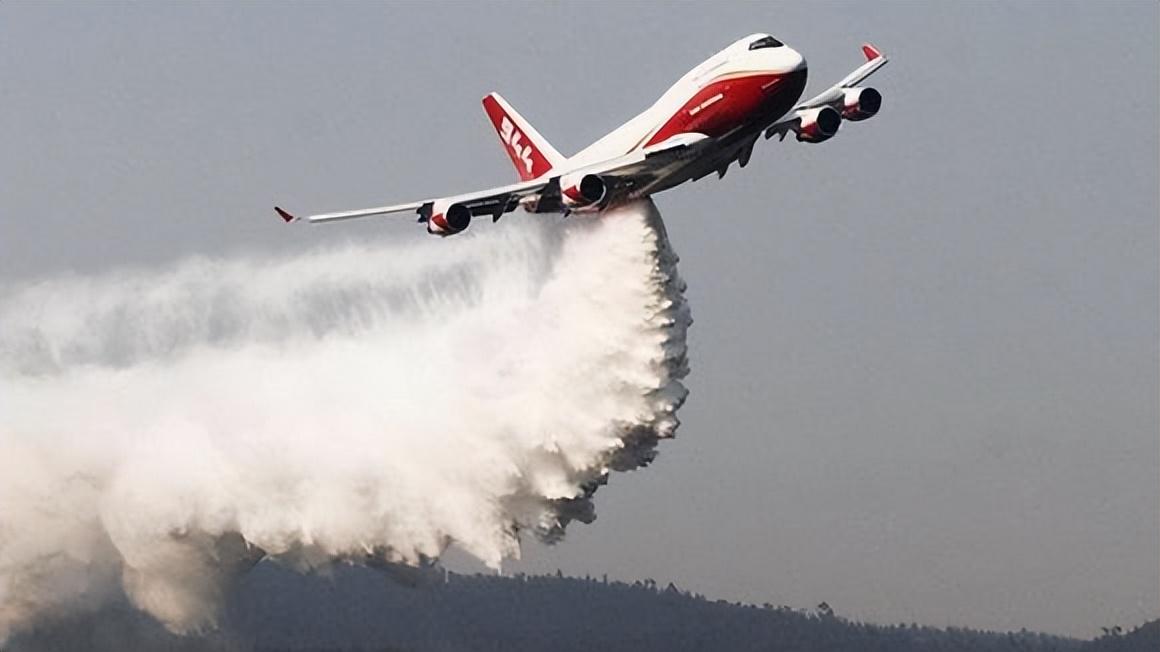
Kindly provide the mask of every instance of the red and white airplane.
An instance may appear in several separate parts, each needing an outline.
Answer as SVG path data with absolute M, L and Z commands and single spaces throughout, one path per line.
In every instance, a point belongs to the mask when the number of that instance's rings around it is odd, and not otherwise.
M 572 157 L 564 157 L 496 92 L 482 98 L 483 106 L 520 177 L 520 183 L 463 194 L 366 209 L 315 215 L 303 218 L 311 222 L 324 222 L 415 211 L 430 233 L 445 237 L 466 230 L 474 216 L 489 215 L 495 221 L 519 206 L 532 213 L 598 212 L 616 203 L 647 196 L 715 172 L 722 178 L 733 161 L 745 166 L 759 137 L 795 133 L 798 141 L 817 143 L 833 137 L 844 119 L 855 121 L 875 116 L 882 103 L 879 91 L 858 85 L 888 62 L 886 57 L 871 44 L 861 46 L 867 61 L 840 81 L 806 102 L 797 103 L 806 85 L 807 67 L 803 56 L 768 34 L 753 34 L 734 43 L 685 74 L 648 109 Z M 276 211 L 287 223 L 299 219 L 277 206 Z

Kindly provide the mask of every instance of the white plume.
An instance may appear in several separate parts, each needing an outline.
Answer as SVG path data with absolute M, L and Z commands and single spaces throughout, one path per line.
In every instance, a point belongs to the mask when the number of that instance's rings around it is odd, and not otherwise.
M 69 277 L 0 288 L 0 643 L 14 629 L 41 617 L 99 606 L 121 593 L 176 632 L 210 626 L 231 581 L 264 554 L 307 570 L 336 560 L 417 564 L 438 557 L 451 542 L 493 567 L 518 554 L 521 531 L 553 540 L 572 519 L 592 519 L 591 495 L 610 473 L 648 463 L 658 439 L 672 436 L 685 394 L 685 332 L 691 322 L 675 264 L 657 210 L 647 200 L 592 218 L 510 220 L 471 236 L 404 245 L 353 246 L 278 260 L 193 260 L 167 270 L 135 269 L 88 278 Z

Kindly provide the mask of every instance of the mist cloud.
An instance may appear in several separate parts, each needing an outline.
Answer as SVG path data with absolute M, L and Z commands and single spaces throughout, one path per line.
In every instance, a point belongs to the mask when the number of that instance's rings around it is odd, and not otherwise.
M 632 469 L 651 460 L 657 440 L 672 436 L 685 392 L 685 331 L 691 322 L 676 265 L 654 206 L 645 201 L 594 219 L 524 221 L 441 242 L 354 246 L 278 260 L 192 260 L 164 270 L 126 270 L 95 277 L 57 278 L 0 290 L 0 638 L 44 615 L 96 608 L 121 594 L 176 632 L 209 627 L 232 581 L 264 554 L 303 570 L 338 561 L 415 564 L 438 557 L 452 542 L 492 567 L 518 554 L 522 532 L 554 540 L 571 520 L 593 518 L 591 496 L 611 471 Z

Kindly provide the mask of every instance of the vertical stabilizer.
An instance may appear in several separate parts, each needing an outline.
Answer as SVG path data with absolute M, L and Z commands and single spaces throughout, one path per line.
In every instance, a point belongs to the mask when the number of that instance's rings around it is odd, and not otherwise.
M 534 179 L 544 175 L 565 161 L 564 157 L 541 136 L 539 132 L 522 117 L 497 93 L 492 92 L 481 100 L 485 110 L 522 181 Z

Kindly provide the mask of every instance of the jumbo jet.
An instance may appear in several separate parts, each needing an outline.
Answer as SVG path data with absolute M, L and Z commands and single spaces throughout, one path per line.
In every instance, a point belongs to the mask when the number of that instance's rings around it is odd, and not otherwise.
M 808 79 L 805 59 L 796 51 L 768 34 L 754 34 L 732 44 L 686 73 L 648 109 L 572 157 L 563 156 L 497 92 L 483 97 L 482 104 L 519 176 L 519 183 L 468 193 L 359 210 L 312 215 L 303 219 L 310 222 L 326 222 L 400 213 L 416 213 L 431 235 L 448 236 L 464 231 L 477 215 L 491 216 L 494 221 L 519 207 L 531 213 L 597 213 L 619 203 L 648 196 L 715 172 L 722 178 L 734 161 L 745 168 L 759 137 L 783 139 L 792 132 L 800 142 L 819 143 L 834 137 L 844 120 L 863 121 L 879 112 L 882 96 L 876 89 L 859 85 L 888 61 L 874 45 L 862 45 L 865 62 L 839 82 L 807 101 L 798 103 Z M 276 206 L 275 211 L 288 223 L 300 219 Z

